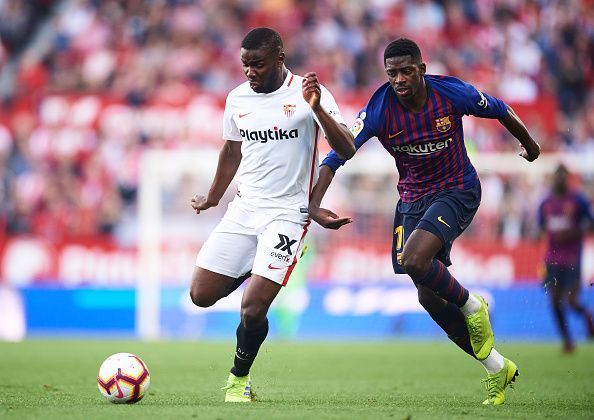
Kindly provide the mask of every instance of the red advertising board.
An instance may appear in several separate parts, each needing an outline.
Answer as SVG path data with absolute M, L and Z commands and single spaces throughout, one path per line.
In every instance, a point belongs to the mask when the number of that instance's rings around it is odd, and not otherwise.
M 82 241 L 67 241 L 60 243 L 50 243 L 42 239 L 31 237 L 15 237 L 7 240 L 0 249 L 0 270 L 2 282 L 18 285 L 57 283 L 66 286 L 94 285 L 101 286 L 131 286 L 137 282 L 140 262 L 136 248 L 124 248 L 106 239 L 98 238 Z M 487 286 L 506 286 L 516 282 L 538 282 L 542 276 L 542 258 L 544 249 L 542 243 L 525 241 L 509 246 L 500 241 L 479 242 L 461 239 L 455 243 L 452 253 L 452 273 L 466 284 L 481 284 Z M 321 283 L 365 284 L 374 283 L 409 283 L 407 276 L 395 276 L 392 271 L 390 251 L 388 247 L 359 242 L 355 244 L 340 244 L 332 247 L 331 251 L 315 252 L 308 276 L 309 281 Z M 179 285 L 189 283 L 199 244 L 164 244 L 161 255 L 162 283 Z M 585 242 L 583 260 L 583 281 L 594 281 L 594 238 L 590 238 Z

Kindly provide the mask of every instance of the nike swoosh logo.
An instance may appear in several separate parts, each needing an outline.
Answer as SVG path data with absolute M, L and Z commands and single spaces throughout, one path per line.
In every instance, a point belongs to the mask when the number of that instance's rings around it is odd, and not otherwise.
M 239 118 L 242 118 L 252 113 L 253 112 L 250 112 L 246 113 L 239 113 Z
M 400 131 L 394 134 L 390 134 L 389 133 L 388 138 L 391 139 L 397 136 L 403 132 L 405 130 L 400 130 Z
M 439 222 L 443 223 L 445 225 L 449 228 L 451 228 L 451 227 L 443 218 L 443 216 L 438 216 L 438 218 L 437 218 Z
M 270 264 L 269 264 L 268 268 L 274 270 L 279 270 L 283 268 L 284 267 L 275 267 Z

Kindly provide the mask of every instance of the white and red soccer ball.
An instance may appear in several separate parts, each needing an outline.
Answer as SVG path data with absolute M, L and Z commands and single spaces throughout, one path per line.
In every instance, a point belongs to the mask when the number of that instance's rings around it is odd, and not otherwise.
M 104 396 L 111 402 L 116 403 L 135 403 L 141 400 L 144 396 L 150 385 L 150 377 L 148 369 L 146 365 L 138 356 L 127 353 L 118 353 L 110 356 L 100 365 L 97 381 L 100 392 Z

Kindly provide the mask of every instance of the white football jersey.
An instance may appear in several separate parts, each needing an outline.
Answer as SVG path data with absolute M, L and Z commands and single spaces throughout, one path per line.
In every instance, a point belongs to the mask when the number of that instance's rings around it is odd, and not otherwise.
M 238 178 L 238 194 L 235 203 L 266 210 L 306 213 L 309 202 L 309 195 L 318 179 L 318 159 L 317 144 L 321 129 L 311 108 L 302 95 L 302 77 L 289 72 L 281 88 L 271 93 L 257 93 L 252 90 L 247 81 L 230 92 L 226 101 L 223 125 L 223 140 L 243 141 L 241 148 L 242 158 Z M 335 100 L 329 91 L 321 86 L 321 105 L 338 123 L 345 124 Z

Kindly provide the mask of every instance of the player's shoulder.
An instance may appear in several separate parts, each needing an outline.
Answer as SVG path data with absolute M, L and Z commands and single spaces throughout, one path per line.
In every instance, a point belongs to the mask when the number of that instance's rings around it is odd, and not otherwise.
M 228 101 L 233 99 L 238 98 L 249 96 L 256 93 L 250 88 L 249 81 L 245 81 L 239 85 L 234 88 L 228 93 L 227 98 Z
M 269 100 L 283 103 L 287 100 L 295 101 L 298 103 L 305 102 L 302 93 L 302 85 L 304 78 L 303 76 L 293 73 L 289 69 L 287 75 L 283 82 L 283 85 L 276 91 L 271 94 Z
M 576 190 L 575 190 L 571 192 L 571 196 L 573 200 L 579 203 L 585 204 L 588 205 L 590 201 L 586 194 L 580 191 Z
M 429 81 L 433 84 L 440 86 L 457 87 L 463 86 L 467 86 L 468 83 L 454 76 L 443 75 L 425 74 L 425 80 Z
M 285 86 L 295 92 L 301 95 L 302 84 L 304 79 L 304 77 L 300 75 L 293 73 L 289 73 L 285 82 Z M 331 94 L 330 90 L 320 81 L 319 82 L 322 92 Z
M 383 116 L 383 111 L 386 99 L 387 99 L 393 90 L 389 82 L 386 82 L 379 87 L 371 96 L 368 102 L 366 107 L 366 111 L 367 115 L 373 114 L 379 111 Z
M 370 99 L 370 102 L 375 101 L 382 99 L 392 91 L 392 87 L 390 83 L 386 82 L 379 87 L 378 87 L 372 95 Z
M 541 195 L 540 194 L 539 204 L 540 202 L 540 207 L 544 207 L 548 203 L 554 200 L 554 195 L 549 191 L 548 191 Z
M 290 87 L 293 86 L 300 87 L 304 78 L 303 76 L 293 73 L 289 70 L 289 75 L 288 73 L 287 78 L 286 85 Z
M 427 74 L 423 77 L 425 77 L 426 82 L 430 84 L 432 88 L 447 94 L 463 94 L 467 93 L 471 88 L 472 90 L 472 85 L 458 78 L 453 76 L 439 75 L 433 75 Z

